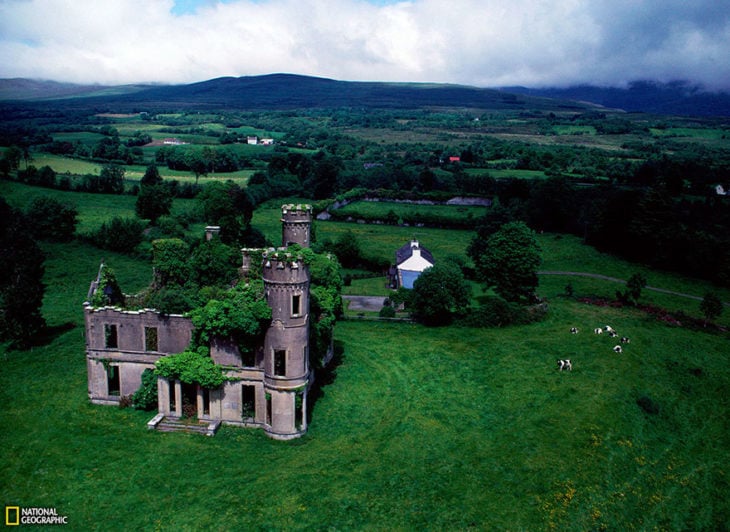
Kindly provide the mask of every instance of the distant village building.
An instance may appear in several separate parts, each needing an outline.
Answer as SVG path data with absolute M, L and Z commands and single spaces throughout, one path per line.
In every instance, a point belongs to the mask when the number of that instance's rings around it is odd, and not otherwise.
M 269 146 L 274 144 L 274 139 L 272 138 L 261 138 L 259 143 L 262 145 Z
M 183 145 L 187 144 L 187 143 L 177 138 L 167 138 L 163 139 L 163 144 L 166 145 Z
M 258 137 L 256 136 L 248 136 L 247 139 L 247 144 L 252 145 L 257 145 L 258 143 Z
M 391 288 L 396 288 L 403 287 L 411 290 L 415 281 L 421 273 L 435 264 L 434 259 L 430 251 L 420 245 L 418 240 L 412 240 L 396 251 L 396 262 L 389 272 L 390 284 Z
M 263 252 L 262 272 L 266 301 L 272 311 L 272 319 L 261 345 L 253 346 L 251 355 L 243 356 L 236 345 L 227 338 L 216 339 L 210 346 L 210 356 L 215 363 L 224 367 L 227 379 L 217 390 L 157 376 L 158 413 L 147 426 L 160 430 L 190 430 L 190 425 L 182 424 L 184 409 L 193 412 L 202 425 L 204 433 L 213 434 L 221 423 L 262 428 L 273 439 L 293 439 L 307 432 L 307 396 L 314 379 L 309 357 L 310 277 L 308 266 L 298 258 L 273 249 Z M 163 315 L 153 309 L 130 311 L 111 306 L 95 307 L 91 302 L 100 284 L 103 264 L 99 276 L 91 285 L 84 307 L 89 399 L 96 404 L 115 405 L 139 389 L 144 369 L 153 369 L 160 358 L 185 351 L 195 329 L 190 319 L 181 315 Z M 297 244 L 309 248 L 312 210 L 310 205 L 284 205 L 282 209 L 282 240 L 284 245 Z M 242 271 L 245 277 L 250 270 L 252 249 L 242 251 Z M 219 229 L 216 225 L 206 227 L 206 239 L 214 238 Z

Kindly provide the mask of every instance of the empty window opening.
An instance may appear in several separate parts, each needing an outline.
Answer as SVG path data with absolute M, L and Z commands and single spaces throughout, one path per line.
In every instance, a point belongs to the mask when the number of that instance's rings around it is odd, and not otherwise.
M 292 296 L 292 316 L 300 316 L 301 314 L 301 295 L 299 294 L 295 294 L 293 295 Z
M 112 365 L 107 366 L 107 376 L 108 396 L 120 396 L 120 374 L 118 366 Z
M 206 388 L 201 388 L 202 395 L 203 409 L 203 415 L 210 415 L 210 391 Z
M 113 324 L 105 324 L 104 328 L 105 338 L 105 348 L 117 348 L 118 344 L 117 325 Z
M 279 376 L 286 376 L 286 350 L 275 350 L 274 355 L 274 375 Z
M 145 351 L 158 352 L 158 329 L 155 327 L 145 327 Z
M 303 392 L 297 392 L 295 395 L 295 426 L 297 430 L 301 430 L 303 425 L 304 413 L 303 409 L 304 407 L 304 396 Z
M 182 416 L 190 419 L 198 417 L 197 398 L 197 385 L 190 383 L 182 383 Z
M 174 414 L 176 410 L 176 381 L 169 381 L 169 411 Z
M 256 388 L 252 385 L 242 385 L 242 418 L 245 420 L 255 418 L 256 398 Z
M 252 349 L 248 349 L 241 352 L 242 363 L 244 367 L 255 367 L 256 363 L 256 352 Z
M 266 398 L 266 421 L 268 425 L 272 425 L 272 404 L 271 395 L 267 393 Z

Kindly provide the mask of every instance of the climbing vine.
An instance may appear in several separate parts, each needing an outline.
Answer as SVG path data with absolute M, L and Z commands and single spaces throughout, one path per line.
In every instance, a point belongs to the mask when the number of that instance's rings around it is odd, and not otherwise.
M 102 263 L 100 269 L 97 289 L 94 292 L 91 303 L 95 307 L 100 307 L 108 305 L 123 305 L 124 301 L 124 296 L 118 283 L 113 269 Z
M 264 333 L 271 320 L 271 310 L 264 299 L 263 281 L 258 280 L 245 284 L 241 284 L 225 293 L 221 299 L 213 299 L 209 301 L 202 307 L 197 308 L 190 312 L 190 317 L 195 328 L 193 333 L 192 346 L 197 347 L 208 347 L 215 338 L 232 338 L 242 353 L 250 352 L 256 345 Z
M 156 363 L 155 374 L 171 380 L 179 380 L 187 384 L 197 383 L 204 388 L 213 389 L 221 386 L 226 379 L 222 366 L 216 365 L 210 357 L 207 348 L 200 348 L 196 350 L 190 350 L 160 358 Z

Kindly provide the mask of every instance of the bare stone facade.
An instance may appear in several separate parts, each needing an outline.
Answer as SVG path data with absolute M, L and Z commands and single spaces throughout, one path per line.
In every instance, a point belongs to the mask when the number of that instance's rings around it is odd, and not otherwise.
M 266 300 L 272 311 L 272 321 L 266 333 L 263 345 L 255 346 L 244 358 L 236 346 L 227 339 L 217 339 L 211 346 L 210 354 L 214 362 L 225 367 L 228 380 L 218 389 L 206 389 L 196 384 L 190 384 L 158 377 L 158 415 L 151 423 L 153 427 L 164 416 L 177 419 L 192 411 L 200 420 L 217 421 L 235 425 L 261 427 L 272 438 L 289 439 L 301 436 L 307 429 L 307 395 L 313 379 L 309 358 L 310 292 L 310 277 L 307 265 L 284 251 L 271 249 L 263 253 L 263 277 Z M 89 303 L 96 288 L 96 280 L 90 289 L 88 301 L 84 304 L 89 398 L 95 404 L 118 404 L 123 396 L 131 395 L 140 387 L 142 372 L 164 356 L 184 351 L 189 344 L 194 327 L 187 317 L 176 315 L 164 316 L 152 309 L 126 311 L 111 307 L 95 308 Z M 282 241 L 284 245 L 296 244 L 309 247 L 312 212 L 310 205 L 284 205 L 282 209 Z M 241 273 L 246 277 L 250 271 L 251 250 L 243 249 Z

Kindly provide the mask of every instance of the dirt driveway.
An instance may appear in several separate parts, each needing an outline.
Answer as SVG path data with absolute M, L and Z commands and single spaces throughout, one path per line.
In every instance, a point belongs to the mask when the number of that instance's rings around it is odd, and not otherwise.
M 384 300 L 387 298 L 380 296 L 358 296 L 346 295 L 341 298 L 349 303 L 348 309 L 352 311 L 364 311 L 379 312 L 383 306 Z

